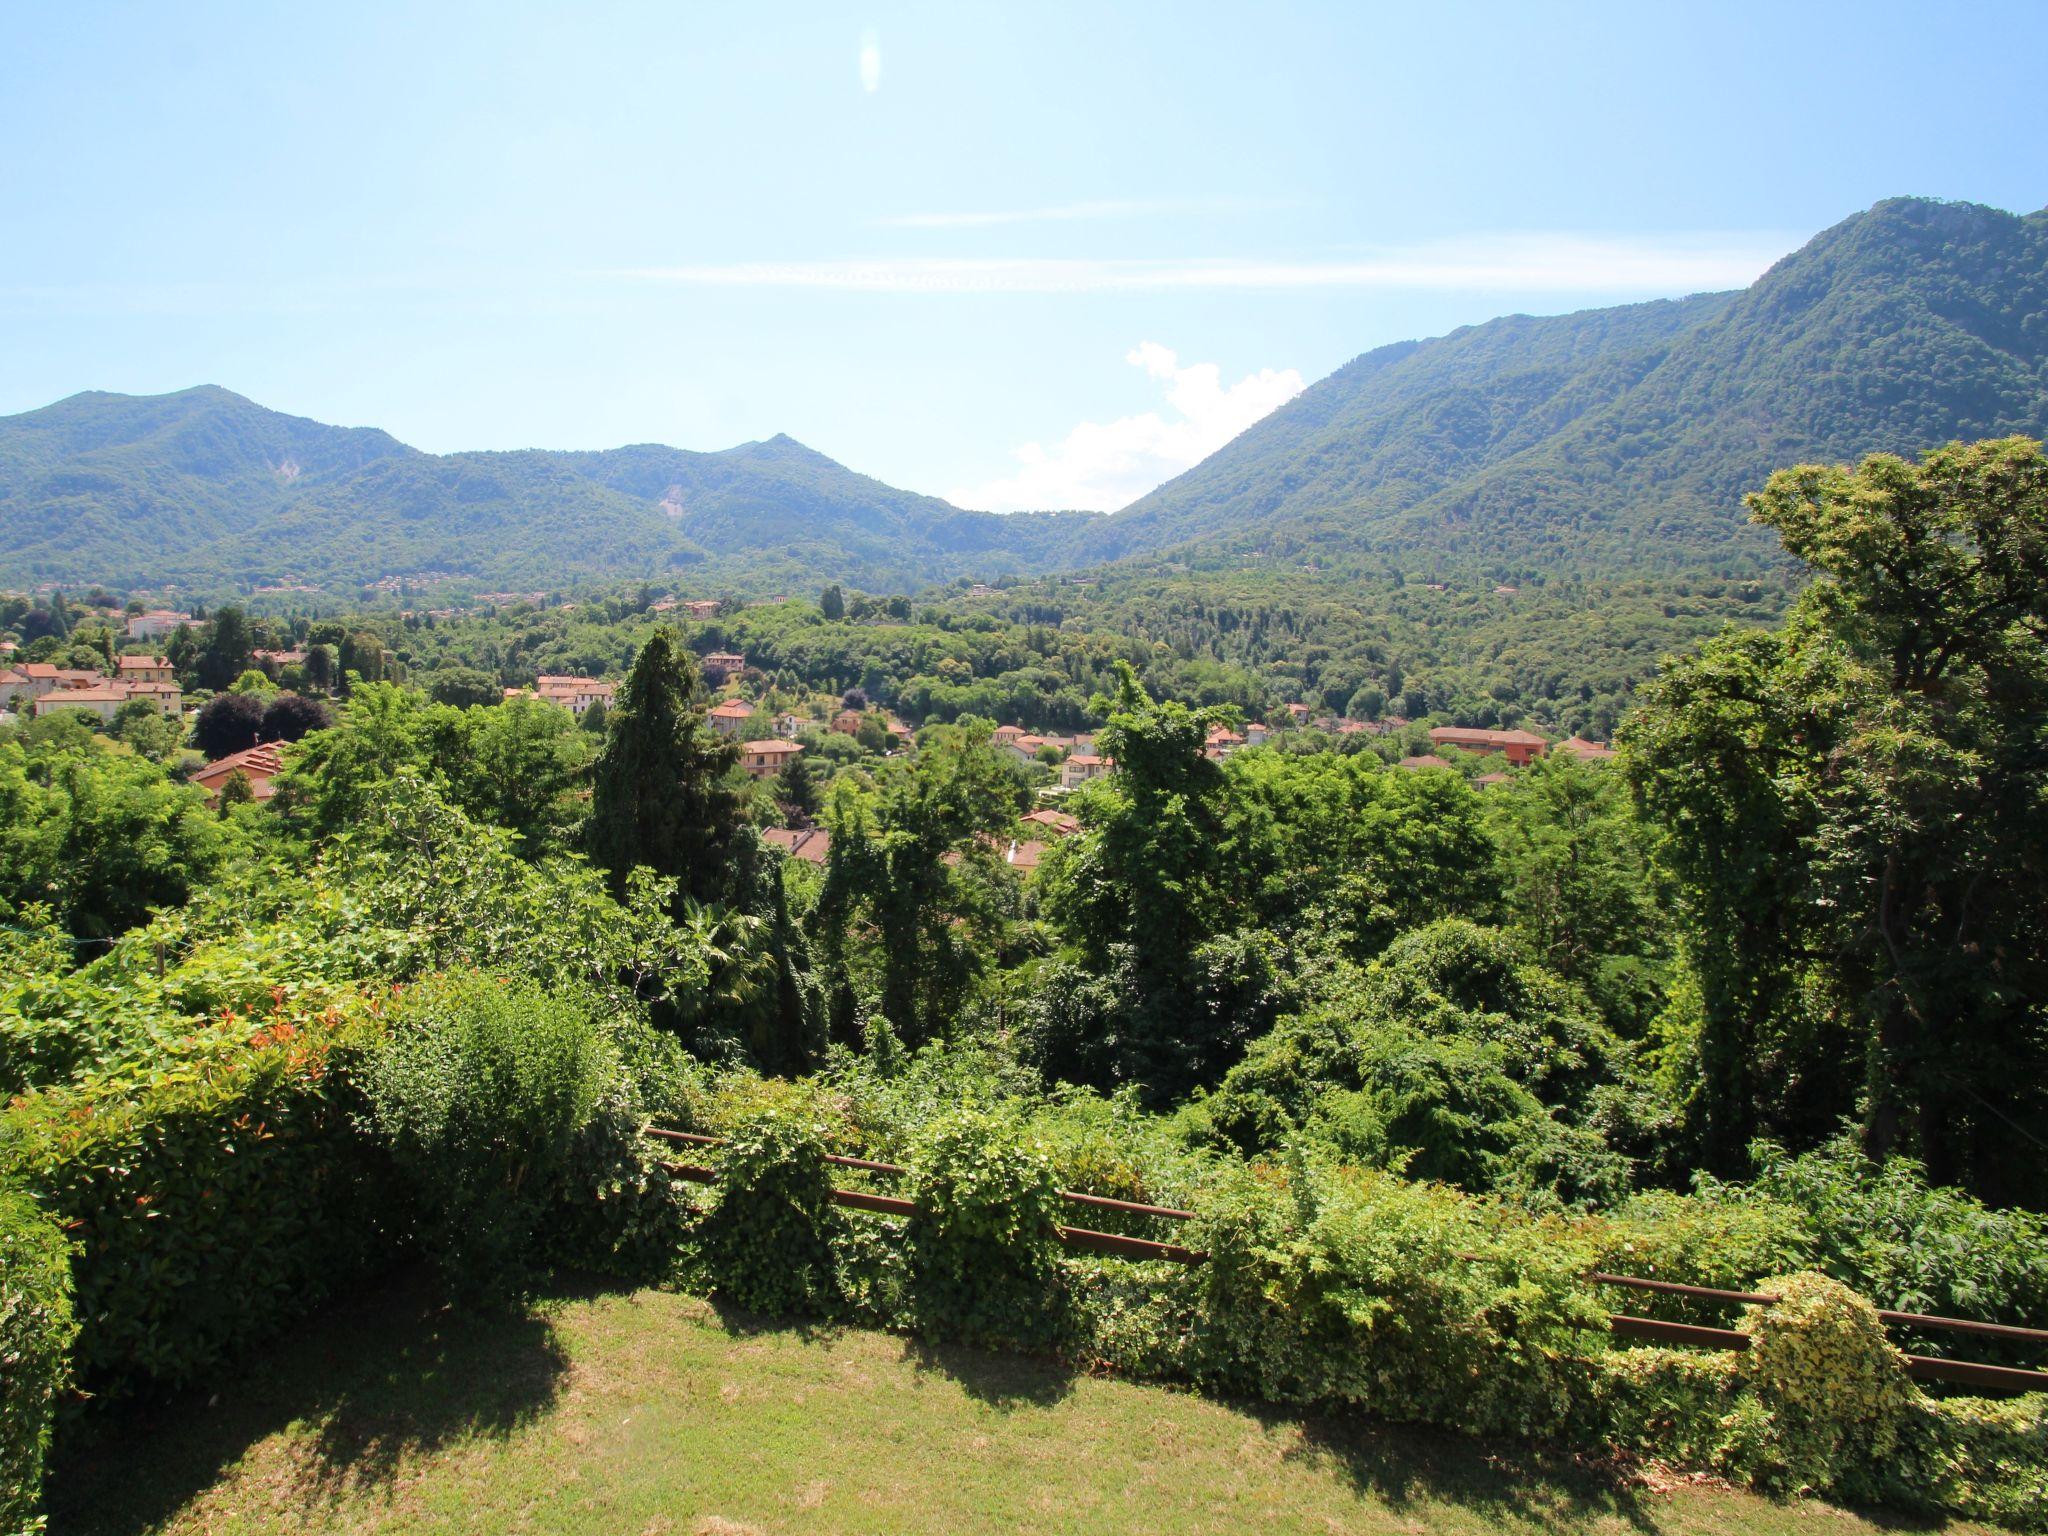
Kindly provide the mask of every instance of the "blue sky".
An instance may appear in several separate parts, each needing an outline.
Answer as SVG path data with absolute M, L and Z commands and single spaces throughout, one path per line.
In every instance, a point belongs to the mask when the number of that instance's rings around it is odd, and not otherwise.
M 280 410 L 382 428 L 422 448 L 597 447 L 651 440 L 708 449 L 784 431 L 882 480 L 980 505 L 1120 504 L 1363 349 L 1516 311 L 1554 312 L 1741 283 L 1817 230 L 1889 194 L 1923 193 L 2031 210 L 2048 202 L 2048 5 L 942 5 L 104 4 L 14 8 L 0 46 L 0 414 L 92 387 L 142 393 L 217 382 Z

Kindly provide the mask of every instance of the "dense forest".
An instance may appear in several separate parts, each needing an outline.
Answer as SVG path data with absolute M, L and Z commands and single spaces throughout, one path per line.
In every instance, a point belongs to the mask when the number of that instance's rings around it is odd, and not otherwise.
M 1192 569 L 915 599 L 846 589 L 687 618 L 655 589 L 433 611 L 196 614 L 163 647 L 196 708 L 188 730 L 145 704 L 102 722 L 60 707 L 0 728 L 0 1170 L 0 1222 L 36 1265 L 8 1322 L 44 1406 L 69 1378 L 109 1400 L 196 1379 L 358 1275 L 413 1257 L 465 1304 L 489 1305 L 554 1263 L 691 1285 L 741 1305 L 1028 1347 L 1270 1401 L 1340 1404 L 1467 1430 L 1560 1439 L 1756 1483 L 2041 1525 L 2048 1402 L 1923 1392 L 1897 1351 L 2041 1367 L 2027 1339 L 1887 1331 L 1873 1307 L 2018 1325 L 2048 1320 L 2048 1220 L 2038 1168 L 2048 1137 L 2048 767 L 2048 455 L 2026 438 L 1774 473 L 1747 505 L 1782 546 L 1787 579 L 1497 585 Z M 1590 1270 L 1776 1295 L 1741 1321 L 1748 1353 L 1696 1354 L 1611 1339 Z M 1064 1256 L 1058 1190 L 1187 1208 L 1202 1269 Z M 113 593 L 6 599 L 12 663 L 109 667 L 124 647 Z M 910 1215 L 864 1225 L 830 1203 L 827 1154 L 911 1165 Z M 1508 760 L 1431 740 L 1432 725 L 1512 727 L 1615 744 Z M 640 1132 L 650 1123 L 717 1138 L 715 1192 L 682 1176 Z M 278 742 L 265 796 L 239 772 L 202 793 L 193 766 Z M 9 1410 L 10 1479 L 32 1478 L 48 1427 Z M 564 673 L 615 685 L 578 714 L 525 690 Z M 1628 1305 L 1679 1323 L 1717 1320 L 1699 1299 L 1634 1295 Z M 745 766 L 770 736 L 804 749 L 772 775 Z

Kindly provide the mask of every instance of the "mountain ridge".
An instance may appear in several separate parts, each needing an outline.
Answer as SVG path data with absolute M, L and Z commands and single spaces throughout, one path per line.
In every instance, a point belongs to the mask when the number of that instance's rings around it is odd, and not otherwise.
M 881 591 L 1135 561 L 1295 560 L 1321 568 L 1377 561 L 1413 571 L 1743 574 L 1783 565 L 1773 538 L 1744 519 L 1740 497 L 1780 465 L 2018 432 L 2048 437 L 2048 208 L 2025 217 L 1969 203 L 1889 198 L 1824 230 L 1745 289 L 1548 316 L 1513 315 L 1364 352 L 1182 474 L 1116 513 L 978 513 L 861 475 L 785 434 L 711 452 L 644 443 L 603 450 L 514 449 L 428 455 L 375 428 L 338 428 L 268 410 L 216 385 L 148 397 L 89 391 L 0 422 L 0 581 L 241 587 L 292 576 L 340 588 L 428 571 L 526 587 L 692 574 L 736 590 L 776 590 L 834 580 Z

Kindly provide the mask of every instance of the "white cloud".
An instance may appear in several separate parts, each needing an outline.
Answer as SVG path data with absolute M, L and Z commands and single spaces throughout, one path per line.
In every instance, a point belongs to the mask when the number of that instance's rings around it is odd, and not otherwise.
M 1191 213 L 1225 213 L 1269 210 L 1283 205 L 1270 200 L 1206 199 L 1097 200 L 1026 209 L 921 212 L 874 219 L 875 227 L 923 229 L 980 228 L 1032 224 L 1116 219 Z
M 1082 421 L 1057 444 L 1026 443 L 1013 452 L 1018 467 L 1012 474 L 949 493 L 948 499 L 962 507 L 1003 511 L 1038 509 L 1116 510 L 1194 464 L 1304 389 L 1299 371 L 1263 369 L 1226 388 L 1216 363 L 1181 365 L 1175 351 L 1147 340 L 1127 354 L 1126 360 L 1163 384 L 1170 417 L 1154 411 L 1102 423 Z
M 1566 233 L 1493 237 L 1392 249 L 1359 259 L 1311 260 L 1232 258 L 1089 259 L 1059 258 L 897 258 L 692 265 L 628 269 L 618 276 L 695 286 L 775 288 L 906 294 L 1069 293 L 1237 289 L 1320 289 L 1445 290 L 1533 293 L 1681 293 L 1745 286 L 1797 241 L 1766 235 L 1716 235 L 1625 241 Z
M 878 36 L 872 29 L 863 34 L 858 57 L 858 68 L 861 85 L 866 93 L 872 94 L 878 91 L 881 80 L 882 59 Z

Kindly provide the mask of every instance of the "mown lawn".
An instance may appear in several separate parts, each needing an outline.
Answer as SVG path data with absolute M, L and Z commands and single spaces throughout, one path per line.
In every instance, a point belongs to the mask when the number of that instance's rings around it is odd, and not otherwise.
M 403 1287 L 360 1300 L 217 1384 L 180 1401 L 110 1414 L 94 1445 L 65 1454 L 53 1486 L 52 1533 L 517 1532 L 644 1536 L 763 1532 L 1468 1532 L 1817 1533 L 1838 1536 L 1900 1528 L 1811 1504 L 1781 1504 L 1708 1486 L 1651 1487 L 1522 1452 L 1500 1453 L 1451 1437 L 1248 1409 L 1166 1389 L 1074 1375 L 1039 1360 L 922 1346 L 884 1334 L 769 1326 L 666 1292 L 580 1293 L 553 1298 L 518 1318 L 474 1319 L 440 1313 Z

